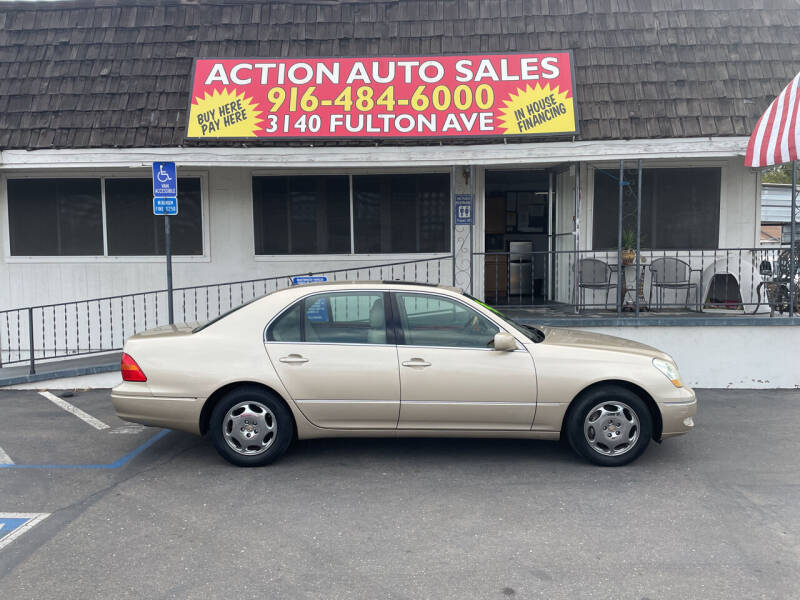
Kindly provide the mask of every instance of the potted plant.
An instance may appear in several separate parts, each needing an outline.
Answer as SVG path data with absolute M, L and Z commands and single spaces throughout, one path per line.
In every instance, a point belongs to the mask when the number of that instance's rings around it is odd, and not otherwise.
M 635 232 L 629 229 L 623 231 L 622 238 L 622 259 L 623 265 L 630 265 L 634 263 L 636 258 L 636 239 Z

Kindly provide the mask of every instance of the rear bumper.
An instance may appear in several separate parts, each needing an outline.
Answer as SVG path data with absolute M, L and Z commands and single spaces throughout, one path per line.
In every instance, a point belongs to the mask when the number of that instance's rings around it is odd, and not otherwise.
M 687 433 L 694 428 L 694 419 L 697 409 L 697 402 L 695 394 L 691 388 L 682 387 L 678 396 L 659 403 L 662 417 L 662 439 Z
M 200 434 L 199 421 L 203 400 L 196 398 L 178 398 L 158 397 L 147 395 L 124 394 L 112 390 L 111 399 L 118 416 L 123 420 L 150 426 L 164 427 L 196 434 Z

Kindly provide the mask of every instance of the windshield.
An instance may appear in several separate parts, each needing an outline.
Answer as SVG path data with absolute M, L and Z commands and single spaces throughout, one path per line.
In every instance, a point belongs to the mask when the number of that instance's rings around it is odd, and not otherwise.
M 496 314 L 506 321 L 511 324 L 532 341 L 535 343 L 540 343 L 545 339 L 545 335 L 543 331 L 535 327 L 521 323 L 507 316 L 495 308 L 467 294 L 463 294 L 468 298 Z

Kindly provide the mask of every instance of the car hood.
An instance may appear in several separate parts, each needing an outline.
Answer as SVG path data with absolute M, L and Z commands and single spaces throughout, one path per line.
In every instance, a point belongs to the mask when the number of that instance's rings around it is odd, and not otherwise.
M 566 328 L 560 328 L 542 327 L 545 337 L 543 344 L 610 351 L 654 357 L 671 360 L 669 356 L 656 348 L 637 342 L 614 336 Z

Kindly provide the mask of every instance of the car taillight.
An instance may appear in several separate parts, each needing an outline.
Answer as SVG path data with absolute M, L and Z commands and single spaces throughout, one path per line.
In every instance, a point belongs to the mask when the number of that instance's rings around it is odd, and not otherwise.
M 136 362 L 130 355 L 123 353 L 121 359 L 121 372 L 123 381 L 134 382 L 147 382 L 147 377 Z

